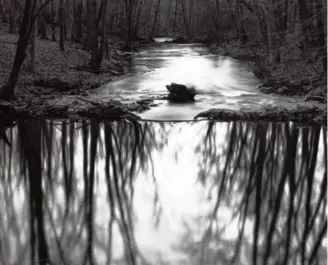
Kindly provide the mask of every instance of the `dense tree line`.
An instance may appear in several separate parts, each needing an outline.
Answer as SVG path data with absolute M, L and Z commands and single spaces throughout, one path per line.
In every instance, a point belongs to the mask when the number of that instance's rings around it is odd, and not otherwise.
M 213 42 L 228 42 L 232 40 L 239 40 L 244 44 L 250 42 L 267 47 L 267 54 L 271 61 L 280 60 L 281 47 L 294 43 L 304 51 L 310 46 L 326 48 L 326 2 L 322 0 L 280 0 L 276 1 L 270 0 L 168 0 L 27 0 L 0 0 L 0 17 L 7 22 L 11 33 L 19 33 L 20 37 L 17 46 L 17 52 L 9 80 L 3 91 L 3 98 L 12 98 L 19 71 L 25 57 L 25 53 L 32 37 L 39 36 L 43 39 L 50 39 L 59 43 L 60 50 L 65 51 L 65 40 L 69 40 L 82 43 L 84 48 L 90 51 L 90 67 L 95 68 L 99 67 L 108 48 L 108 35 L 115 35 L 125 40 L 125 48 L 132 49 L 134 40 L 141 37 L 150 39 L 156 35 L 184 35 L 189 41 L 200 35 L 208 35 Z M 327 63 L 326 54 L 324 51 L 320 57 L 325 72 Z M 33 58 L 33 44 L 30 53 Z

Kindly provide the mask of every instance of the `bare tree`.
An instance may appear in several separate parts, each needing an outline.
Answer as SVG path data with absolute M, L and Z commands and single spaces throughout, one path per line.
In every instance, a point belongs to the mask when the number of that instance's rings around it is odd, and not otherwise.
M 152 28 L 149 35 L 149 39 L 153 38 L 154 34 L 155 34 L 156 26 L 157 26 L 158 16 L 160 9 L 161 0 L 157 0 L 157 5 L 155 10 L 154 19 L 153 23 Z
M 43 39 L 48 39 L 47 35 L 47 31 L 46 16 L 46 8 L 44 8 L 40 14 L 38 21 L 38 30 L 40 34 L 40 38 Z M 44 1 L 46 0 L 40 0 L 40 5 L 44 4 Z
M 1 89 L 0 97 L 7 100 L 13 100 L 14 96 L 15 87 L 18 79 L 20 69 L 25 58 L 27 45 L 31 34 L 33 29 L 33 25 L 37 17 L 42 10 L 51 0 L 48 0 L 36 10 L 37 0 L 26 0 L 25 5 L 22 23 L 19 34 L 19 37 L 17 45 L 16 52 L 13 65 L 10 74 L 9 78 L 5 86 L 4 85 Z
M 64 8 L 64 0 L 60 0 L 59 5 L 59 17 L 58 15 L 60 26 L 60 35 L 59 46 L 61 51 L 65 51 L 65 46 L 64 42 L 65 38 L 65 22 L 64 17 L 65 13 Z

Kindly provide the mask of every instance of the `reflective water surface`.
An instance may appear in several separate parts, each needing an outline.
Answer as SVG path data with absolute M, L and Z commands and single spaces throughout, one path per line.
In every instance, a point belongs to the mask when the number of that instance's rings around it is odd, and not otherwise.
M 254 123 L 242 122 L 220 123 L 203 122 L 191 123 L 107 123 L 92 121 L 77 123 L 66 121 L 17 121 L 13 127 L 0 132 L 0 265 L 62 264 L 66 265 L 97 264 L 173 264 L 216 264 L 326 264 L 327 196 L 327 166 L 326 129 L 319 127 L 301 127 L 293 123 Z
M 142 118 L 160 120 L 186 120 L 193 119 L 199 112 L 214 108 L 226 108 L 230 109 L 253 108 L 257 109 L 270 104 L 295 109 L 296 103 L 313 104 L 296 98 L 276 96 L 262 93 L 258 87 L 260 81 L 254 75 L 249 62 L 236 60 L 230 57 L 210 53 L 208 47 L 198 44 L 173 44 L 163 43 L 166 39 L 157 39 L 158 43 L 142 47 L 135 53 L 129 56 L 129 67 L 130 73 L 115 81 L 101 87 L 92 92 L 90 99 L 103 100 L 117 99 L 121 101 L 128 101 L 146 98 L 153 96 L 163 96 L 169 94 L 165 86 L 173 82 L 195 87 L 197 91 L 196 101 L 192 103 L 170 103 L 165 100 L 156 100 L 158 105 L 143 113 L 139 114 Z

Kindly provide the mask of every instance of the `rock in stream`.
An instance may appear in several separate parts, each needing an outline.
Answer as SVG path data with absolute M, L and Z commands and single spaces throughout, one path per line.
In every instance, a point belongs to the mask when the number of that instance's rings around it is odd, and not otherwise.
M 196 94 L 196 91 L 194 87 L 190 87 L 190 88 L 186 86 L 181 84 L 171 83 L 170 85 L 166 85 L 166 87 L 170 93 L 169 92 L 168 98 L 170 101 L 177 102 L 193 102 Z

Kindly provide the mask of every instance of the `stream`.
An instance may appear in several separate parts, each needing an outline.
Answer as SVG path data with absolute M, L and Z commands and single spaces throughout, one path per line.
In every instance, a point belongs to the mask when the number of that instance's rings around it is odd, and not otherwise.
M 258 109 L 264 106 L 271 105 L 294 109 L 298 103 L 307 106 L 315 104 L 314 102 L 305 102 L 300 98 L 263 94 L 258 87 L 261 83 L 254 75 L 248 62 L 236 60 L 230 57 L 211 53 L 207 47 L 201 44 L 180 44 L 164 43 L 169 38 L 157 38 L 155 44 L 147 45 L 140 48 L 129 56 L 128 74 L 117 80 L 94 90 L 89 97 L 92 100 L 99 100 L 106 101 L 114 99 L 127 103 L 139 100 L 166 96 L 168 92 L 165 86 L 174 82 L 196 88 L 197 94 L 194 103 L 172 103 L 165 100 L 155 100 L 155 105 L 148 110 L 138 114 L 142 119 L 165 120 L 191 120 L 199 113 L 214 108 L 223 108 L 236 110 L 243 109 Z
M 327 263 L 327 127 L 286 122 L 279 123 L 238 121 L 233 122 L 189 121 L 200 112 L 212 108 L 249 109 L 272 105 L 294 108 L 300 99 L 261 94 L 257 86 L 261 83 L 253 74 L 249 64 L 225 56 L 212 54 L 204 46 L 197 44 L 167 44 L 162 37 L 154 44 L 143 47 L 129 56 L 129 74 L 93 91 L 88 97 L 93 100 L 118 99 L 127 103 L 143 99 L 156 98 L 154 106 L 138 115 L 145 119 L 137 122 L 112 122 L 90 119 L 80 120 L 40 120 L 20 119 L 0 122 L 0 265 L 228 265 L 323 265 Z M 195 103 L 177 104 L 159 98 L 168 94 L 165 85 L 175 82 L 196 87 L 197 93 Z

